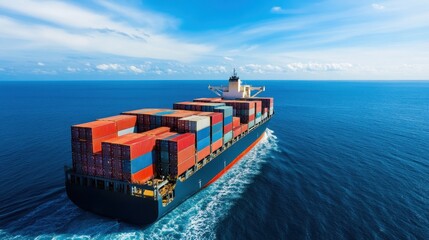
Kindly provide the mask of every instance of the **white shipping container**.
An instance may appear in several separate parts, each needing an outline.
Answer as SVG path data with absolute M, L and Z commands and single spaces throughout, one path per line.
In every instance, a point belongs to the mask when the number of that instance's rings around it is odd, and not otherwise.
M 198 131 L 207 127 L 210 127 L 210 117 L 208 116 L 198 116 L 192 115 L 194 116 L 191 116 L 179 119 L 180 120 L 186 120 L 189 124 L 189 129 L 192 131 Z

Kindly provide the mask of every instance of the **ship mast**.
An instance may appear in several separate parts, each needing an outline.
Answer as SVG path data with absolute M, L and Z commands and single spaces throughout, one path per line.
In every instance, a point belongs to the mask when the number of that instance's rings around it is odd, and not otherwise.
M 232 75 L 229 79 L 229 83 L 228 87 L 218 86 L 208 86 L 208 89 L 212 91 L 217 95 L 225 99 L 247 98 L 251 98 L 255 97 L 260 93 L 264 91 L 265 91 L 265 86 L 259 87 L 253 87 L 249 85 L 242 85 L 242 82 L 237 74 L 235 67 Z M 257 92 L 252 95 L 252 91 L 257 91 Z

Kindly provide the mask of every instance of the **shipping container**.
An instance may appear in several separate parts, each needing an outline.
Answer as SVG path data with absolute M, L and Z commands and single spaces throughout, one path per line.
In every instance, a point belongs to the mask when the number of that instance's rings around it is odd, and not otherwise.
M 241 124 L 242 131 L 243 133 L 247 131 L 248 129 L 248 124 Z
M 99 121 L 103 121 L 114 122 L 116 126 L 116 131 L 118 132 L 122 130 L 128 129 L 136 127 L 137 123 L 137 116 L 133 115 L 115 115 L 117 116 L 113 116 L 104 118 L 96 119 Z
M 234 138 L 240 135 L 242 131 L 241 126 L 239 126 L 233 129 L 233 138 Z
M 154 166 L 152 165 L 149 166 L 141 170 L 134 174 L 132 174 L 130 179 L 124 179 L 131 182 L 134 183 L 142 184 L 146 182 L 154 177 Z
M 104 121 L 94 121 L 86 123 L 82 124 L 74 125 L 72 127 L 72 137 L 76 140 L 90 140 L 99 138 L 118 133 L 116 132 L 116 126 L 114 122 Z
M 224 134 L 224 138 L 222 139 L 224 139 L 224 143 L 229 142 L 231 139 L 232 141 L 233 133 L 231 130 L 230 132 L 228 132 Z
M 209 155 L 210 155 L 211 151 L 211 147 L 210 145 L 206 147 L 197 152 L 197 159 L 198 163 L 200 161 Z
M 224 130 L 223 128 L 224 133 L 226 133 L 232 131 L 233 125 L 232 123 L 229 124 L 224 126 Z
M 221 137 L 220 139 L 212 143 L 211 147 L 211 151 L 213 152 L 217 150 L 223 146 L 223 138 Z
M 233 117 L 233 123 L 232 127 L 235 128 L 239 126 L 240 126 L 240 117 Z

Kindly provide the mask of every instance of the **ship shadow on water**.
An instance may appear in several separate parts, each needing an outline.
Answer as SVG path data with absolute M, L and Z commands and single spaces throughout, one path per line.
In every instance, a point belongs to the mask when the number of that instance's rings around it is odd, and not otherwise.
M 222 177 L 216 182 L 192 197 L 158 221 L 151 225 L 145 226 L 132 225 L 93 214 L 76 207 L 68 198 L 64 189 L 44 200 L 40 205 L 21 217 L 13 220 L 0 228 L 0 239 L 14 239 L 18 238 L 39 239 L 47 239 L 78 238 L 115 239 L 120 238 L 125 239 L 134 238 L 157 239 L 161 238 L 174 239 L 212 239 L 216 237 L 216 229 L 220 222 L 231 214 L 230 209 L 234 207 L 235 203 L 241 201 L 243 197 L 243 193 L 258 175 L 266 164 L 272 149 L 276 148 L 276 138 L 272 131 L 268 129 L 266 138 L 251 151 Z

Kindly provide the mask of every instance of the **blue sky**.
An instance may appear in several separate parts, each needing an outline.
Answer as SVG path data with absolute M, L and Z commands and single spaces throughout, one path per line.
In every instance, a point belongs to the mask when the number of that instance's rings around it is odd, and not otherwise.
M 295 0 L 283 1 L 279 0 L 229 1 L 218 0 L 200 1 L 195 0 L 155 1 L 98 1 L 0 0 L 0 80 L 42 80 L 129 79 L 226 79 L 235 66 L 243 79 L 311 79 L 408 80 L 429 79 L 429 2 L 421 0 L 356 1 L 346 0 Z

